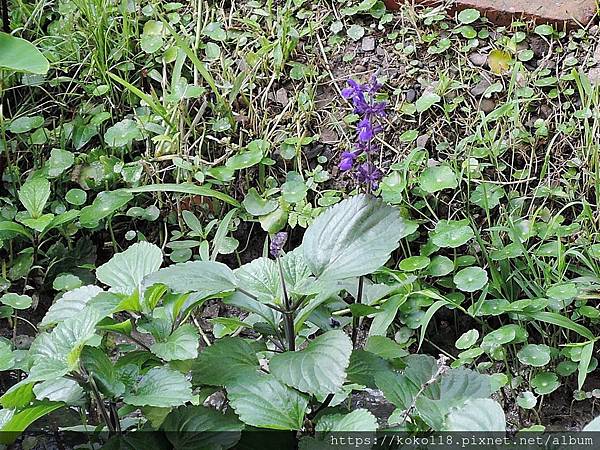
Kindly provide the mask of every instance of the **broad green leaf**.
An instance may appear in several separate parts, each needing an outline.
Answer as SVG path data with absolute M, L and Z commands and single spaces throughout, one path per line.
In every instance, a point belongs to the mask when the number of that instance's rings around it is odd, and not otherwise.
M 431 241 L 437 246 L 443 248 L 456 248 L 465 244 L 474 237 L 474 233 L 467 219 L 458 221 L 448 220 L 440 220 L 436 225 L 434 231 L 430 233 Z
M 81 279 L 77 276 L 72 274 L 62 274 L 55 278 L 52 284 L 53 289 L 60 291 L 70 291 L 81 287 L 82 285 Z
M 0 372 L 6 371 L 10 370 L 13 366 L 16 360 L 9 343 L 3 340 L 0 340 Z
M 484 288 L 488 281 L 488 276 L 486 271 L 479 267 L 468 267 L 461 270 L 454 276 L 453 280 L 457 288 L 465 292 L 474 292 Z
M 37 74 L 42 75 L 48 72 L 49 68 L 49 62 L 35 46 L 26 40 L 12 36 L 4 32 L 0 32 L 0 68 L 12 71 Z
M 450 274 L 454 269 L 454 265 L 453 261 L 449 258 L 445 256 L 441 255 L 437 255 L 432 258 L 430 263 L 427 269 L 427 273 L 431 276 L 436 277 L 440 277 Z
M 345 371 L 349 364 L 350 355 L 352 351 L 352 343 L 347 335 L 342 330 L 333 330 L 325 333 L 310 342 L 306 348 L 300 351 L 282 353 L 274 355 L 269 364 L 271 373 L 282 382 L 301 391 L 321 397 L 337 392 L 341 387 L 346 376 Z
M 142 135 L 136 121 L 129 119 L 124 119 L 107 129 L 104 135 L 104 140 L 109 147 L 123 147 L 132 144 L 133 140 L 138 140 L 142 138 Z
M 50 401 L 61 402 L 70 405 L 77 404 L 82 400 L 84 393 L 82 388 L 75 380 L 64 378 L 45 381 L 34 386 L 33 391 L 38 400 L 42 400 L 46 399 Z
M 455 345 L 456 348 L 462 350 L 467 349 L 473 346 L 477 341 L 479 337 L 479 333 L 476 329 L 472 329 L 462 334 L 456 342 Z
M 184 406 L 171 411 L 162 424 L 161 428 L 174 448 L 180 450 L 213 449 L 230 448 L 237 443 L 241 435 L 244 425 L 230 409 L 225 413 L 202 406 Z
M 517 354 L 518 359 L 522 364 L 529 365 L 535 367 L 542 367 L 550 362 L 550 349 L 547 345 L 528 344 L 520 350 Z
M 458 21 L 462 24 L 470 24 L 476 21 L 480 18 L 481 14 L 478 9 L 469 8 L 462 11 L 458 14 Z
M 201 384 L 219 386 L 223 386 L 232 383 L 239 377 L 243 381 L 245 376 L 255 374 L 259 369 L 259 363 L 256 353 L 263 348 L 255 342 L 243 339 L 239 337 L 224 337 L 202 351 L 192 366 L 192 377 L 194 384 Z
M 8 126 L 8 130 L 12 133 L 16 134 L 20 134 L 27 133 L 35 129 L 40 127 L 44 124 L 44 120 L 43 116 L 35 115 L 37 116 L 23 116 L 13 119 Z
M 308 403 L 306 397 L 293 389 L 285 385 L 272 376 L 256 372 L 239 378 L 227 387 L 227 396 L 231 405 L 242 421 L 249 425 L 262 428 L 285 430 L 298 430 L 303 427 L 304 417 Z
M 23 310 L 29 308 L 32 304 L 32 298 L 27 295 L 21 295 L 14 293 L 5 293 L 0 299 L 0 303 L 7 305 L 15 309 L 19 310 Z
M 116 369 L 113 363 L 108 357 L 102 349 L 85 346 L 81 354 L 81 362 L 86 370 L 94 379 L 100 391 L 104 395 L 110 398 L 120 397 L 125 391 L 125 385 L 120 379 Z
M 398 247 L 400 239 L 415 231 L 411 224 L 401 217 L 398 210 L 385 204 L 381 201 L 365 195 L 359 195 L 345 200 L 330 208 L 318 217 L 305 233 L 302 246 L 305 260 L 312 272 L 322 280 L 328 279 L 336 280 L 369 274 L 383 266 L 388 259 L 392 251 Z
M 429 266 L 430 262 L 430 258 L 425 256 L 412 256 L 401 261 L 398 266 L 400 270 L 407 272 L 411 272 L 420 270 L 425 268 Z
M 32 218 L 37 218 L 41 216 L 44 208 L 50 196 L 50 182 L 44 178 L 37 177 L 27 181 L 18 191 L 18 197 L 20 201 L 29 213 Z
M 506 420 L 504 412 L 501 406 L 495 400 L 480 398 L 470 400 L 462 407 L 451 412 L 446 419 L 445 431 L 484 432 L 506 432 Z
M 149 370 L 141 379 L 133 391 L 123 397 L 123 401 L 128 404 L 136 406 L 145 406 L 166 407 L 182 405 L 192 400 L 191 384 L 183 374 L 167 367 L 156 367 Z
M 315 432 L 372 432 L 376 431 L 378 427 L 377 420 L 372 413 L 365 409 L 357 409 L 347 414 L 333 414 L 322 416 L 319 420 L 315 428 Z
M 162 269 L 150 275 L 144 279 L 144 286 L 147 287 L 157 283 L 163 284 L 176 293 L 182 293 L 193 292 L 197 293 L 199 297 L 203 298 L 233 291 L 236 287 L 236 282 L 233 271 L 224 264 L 212 261 L 193 261 L 189 262 L 176 264 Z
M 553 392 L 560 386 L 560 382 L 558 380 L 558 376 L 552 372 L 540 372 L 532 379 L 530 384 L 535 390 L 538 395 L 547 395 Z M 578 388 L 581 389 L 581 387 Z
M 597 417 L 594 419 L 588 424 L 584 427 L 582 431 L 585 432 L 600 432 L 600 417 Z
M 163 261 L 163 257 L 161 249 L 155 245 L 147 242 L 139 242 L 131 246 L 123 252 L 115 254 L 108 262 L 96 269 L 96 276 L 99 281 L 109 286 L 113 292 L 131 294 L 135 291 L 141 292 L 141 284 L 145 277 L 157 271 L 160 267 Z M 188 280 L 181 279 L 182 283 Z
M 490 183 L 480 183 L 471 194 L 470 201 L 484 210 L 493 209 L 500 204 L 500 201 L 505 195 L 504 189 L 498 185 Z
M 98 194 L 91 205 L 85 207 L 81 210 L 80 219 L 81 225 L 86 228 L 94 228 L 99 225 L 99 221 L 111 215 L 124 206 L 134 197 L 132 195 L 124 190 L 118 190 L 116 191 L 105 191 Z
M 4 425 L 0 430 L 0 444 L 9 444 L 15 441 L 17 437 L 33 423 L 40 418 L 64 406 L 63 403 L 57 402 L 49 402 L 45 401 L 29 407 L 13 415 Z
M 63 172 L 71 167 L 74 163 L 75 159 L 73 154 L 69 151 L 55 148 L 51 150 L 51 155 L 45 167 L 47 171 L 48 177 L 56 177 L 60 176 Z
M 150 350 L 157 356 L 166 361 L 195 359 L 198 355 L 198 347 L 199 335 L 193 325 L 189 324 L 184 324 L 179 327 L 163 342 L 157 342 L 150 347 Z
M 519 394 L 517 398 L 516 402 L 518 406 L 524 409 L 532 409 L 536 406 L 537 402 L 537 397 L 530 391 L 524 391 Z
M 432 166 L 427 168 L 421 175 L 419 179 L 420 187 L 426 192 L 431 194 L 446 189 L 455 189 L 458 185 L 458 180 L 453 170 L 448 166 L 443 165 L 439 166 Z
M 347 371 L 347 381 L 350 383 L 354 383 L 371 388 L 377 388 L 375 381 L 376 373 L 390 371 L 392 366 L 384 359 L 371 352 L 363 350 L 354 350 L 351 355 L 349 365 Z
M 579 293 L 577 287 L 574 283 L 560 283 L 562 284 L 557 284 L 547 289 L 546 294 L 550 298 L 564 301 L 574 299 Z
M 86 308 L 83 312 L 60 323 L 53 329 L 51 333 L 43 332 L 38 335 L 32 344 L 29 353 L 33 363 L 27 381 L 43 381 L 62 377 L 78 367 L 81 349 L 88 340 L 94 336 L 95 326 L 100 319 L 100 315 L 95 309 Z
M 250 188 L 247 193 L 242 203 L 242 204 L 248 213 L 255 216 L 262 216 L 270 213 L 274 211 L 278 206 L 278 202 L 272 199 L 270 200 L 263 199 L 258 193 L 255 188 Z
M 103 292 L 102 288 L 92 285 L 86 285 L 65 293 L 50 307 L 40 323 L 41 327 L 55 324 L 69 318 L 77 316 L 87 305 L 90 300 L 101 292 Z
M 30 232 L 20 224 L 10 221 L 0 221 L 0 240 L 9 239 L 13 239 L 15 236 L 20 235 L 28 239 L 32 239 L 32 236 Z

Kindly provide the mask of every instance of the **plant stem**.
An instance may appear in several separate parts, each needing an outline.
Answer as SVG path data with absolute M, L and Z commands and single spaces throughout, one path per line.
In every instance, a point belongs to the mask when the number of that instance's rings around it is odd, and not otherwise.
M 353 346 L 355 349 L 357 343 L 358 331 L 360 323 L 360 318 L 353 316 L 352 323 L 352 340 Z M 363 276 L 359 276 L 358 285 L 357 295 L 356 299 L 355 304 L 361 304 L 362 300 L 363 291 L 364 285 L 364 280 Z
M 286 336 L 288 343 L 288 351 L 295 351 L 295 338 L 293 310 L 291 308 L 291 304 L 290 300 L 285 283 L 284 274 L 280 259 L 281 258 L 277 257 L 277 261 L 279 270 L 282 287 L 283 295 L 284 300 L 285 312 L 283 312 L 285 325 Z
M 2 0 L 2 13 L 3 27 L 3 31 L 7 33 L 10 33 L 10 23 L 8 7 L 8 0 Z
M 112 434 L 116 431 L 108 412 L 107 413 L 106 407 L 102 399 L 99 391 L 96 385 L 92 374 L 90 373 L 88 378 L 91 389 L 99 409 L 101 413 L 106 424 L 110 434 Z

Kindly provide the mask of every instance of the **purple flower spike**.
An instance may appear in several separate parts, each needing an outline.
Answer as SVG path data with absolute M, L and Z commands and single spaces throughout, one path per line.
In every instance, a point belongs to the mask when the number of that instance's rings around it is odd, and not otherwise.
M 280 256 L 282 252 L 284 246 L 287 240 L 288 236 L 287 232 L 279 232 L 271 237 L 270 250 L 270 255 L 276 258 Z
M 357 181 L 362 184 L 370 184 L 371 188 L 374 190 L 378 188 L 378 183 L 382 176 L 382 172 L 375 166 L 371 163 L 367 162 L 360 165 L 357 170 L 356 177 Z
M 357 127 L 358 133 L 358 137 L 360 141 L 366 143 L 374 139 L 376 133 L 377 133 L 381 130 L 381 126 L 373 124 L 371 120 L 367 116 L 358 123 Z
M 353 168 L 354 162 L 358 155 L 352 152 L 343 152 L 341 158 L 339 165 L 339 169 L 343 171 L 347 171 Z

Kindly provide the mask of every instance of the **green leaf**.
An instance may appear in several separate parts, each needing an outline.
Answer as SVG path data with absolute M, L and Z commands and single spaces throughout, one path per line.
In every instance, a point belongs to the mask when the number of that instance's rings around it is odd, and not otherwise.
M 332 414 L 323 416 L 319 419 L 315 428 L 315 432 L 372 432 L 376 431 L 378 427 L 377 420 L 372 413 L 365 409 L 357 409 L 347 414 Z
M 471 194 L 470 201 L 474 204 L 485 210 L 489 210 L 493 209 L 499 205 L 501 200 L 505 195 L 504 189 L 498 185 L 490 183 L 480 183 Z
M 427 270 L 429 275 L 435 277 L 440 277 L 450 274 L 454 269 L 454 264 L 451 259 L 445 256 L 441 255 L 437 255 L 432 258 Z
M 82 400 L 84 393 L 82 388 L 75 380 L 64 378 L 45 381 L 34 386 L 33 391 L 38 400 L 42 400 L 46 399 L 51 401 L 62 402 L 69 405 L 77 404 Z
M 12 120 L 8 126 L 8 130 L 12 133 L 16 134 L 20 134 L 27 133 L 42 126 L 44 123 L 44 118 L 38 115 L 36 116 L 22 116 Z
M 539 372 L 531 381 L 531 386 L 535 388 L 536 393 L 539 395 L 547 395 L 553 392 L 560 386 L 560 382 L 558 380 L 558 376 L 552 372 Z M 581 389 L 581 387 L 578 388 Z
M 481 14 L 478 9 L 476 9 L 469 8 L 462 11 L 458 14 L 458 21 L 462 24 L 470 24 L 476 21 L 480 18 Z
M 102 394 L 110 398 L 120 397 L 125 391 L 125 385 L 120 379 L 116 369 L 113 363 L 104 352 L 99 348 L 95 348 L 86 346 L 81 353 L 81 362 L 86 370 L 93 378 Z
M 101 318 L 99 313 L 93 309 L 87 308 L 81 313 L 58 324 L 51 333 L 43 332 L 38 335 L 30 347 L 29 354 L 33 363 L 28 375 L 27 382 L 48 380 L 61 377 L 78 367 L 80 352 L 85 343 L 95 335 L 95 326 Z
M 306 397 L 277 380 L 274 376 L 256 372 L 239 378 L 227 387 L 227 396 L 231 405 L 242 421 L 249 425 L 262 428 L 285 430 L 300 430 L 303 426 L 304 416 L 308 403 Z
M 574 283 L 563 283 L 552 286 L 546 290 L 546 295 L 550 298 L 563 301 L 570 300 L 576 297 L 579 293 L 577 287 Z
M 352 40 L 357 41 L 361 39 L 364 35 L 365 31 L 363 27 L 357 24 L 353 24 L 348 28 L 347 33 L 348 35 Z
M 29 308 L 32 304 L 32 298 L 27 295 L 19 295 L 15 293 L 5 293 L 0 299 L 0 303 L 10 306 L 15 309 L 22 310 Z
M 270 213 L 276 210 L 278 206 L 278 202 L 275 200 L 266 200 L 261 197 L 258 193 L 255 188 L 250 188 L 247 193 L 242 204 L 248 213 L 254 216 L 262 216 Z
M 479 333 L 476 329 L 472 329 L 462 334 L 456 342 L 455 345 L 456 348 L 462 350 L 467 349 L 473 346 L 477 341 L 479 337 Z
M 27 181 L 18 191 L 18 197 L 20 201 L 29 213 L 32 218 L 37 218 L 41 216 L 44 208 L 50 196 L 50 182 L 44 178 L 37 177 Z
M 174 448 L 181 450 L 214 449 L 230 448 L 235 445 L 241 436 L 240 432 L 245 426 L 230 409 L 225 413 L 202 406 L 184 406 L 171 411 L 162 424 L 161 428 Z
M 13 239 L 15 236 L 20 235 L 28 239 L 32 239 L 32 236 L 30 232 L 20 224 L 10 221 L 0 221 L 0 240 L 9 239 Z
M 234 274 L 225 264 L 212 261 L 194 261 L 176 264 L 160 270 L 145 278 L 143 285 L 147 287 L 157 283 L 163 284 L 176 293 L 196 292 L 199 298 L 203 298 L 233 291 L 236 287 L 236 282 Z
M 401 217 L 398 210 L 386 205 L 381 201 L 365 195 L 359 195 L 341 202 L 322 213 L 306 231 L 303 241 L 304 257 L 313 274 L 322 279 L 336 280 L 369 274 L 378 269 L 387 261 L 392 251 L 398 247 L 400 239 L 412 233 L 415 229 Z
M 157 342 L 150 347 L 150 350 L 157 356 L 166 361 L 195 359 L 198 355 L 198 345 L 199 335 L 193 325 L 189 324 L 184 324 L 179 327 L 163 342 Z
M 49 177 L 57 177 L 59 176 L 73 165 L 75 160 L 73 153 L 69 151 L 64 150 L 60 149 L 51 149 L 51 155 L 46 165 L 47 173 Z
M 203 186 L 198 186 L 191 183 L 182 183 L 178 184 L 172 183 L 166 183 L 162 184 L 153 184 L 145 185 L 140 187 L 123 189 L 127 192 L 135 194 L 136 193 L 161 192 L 170 192 L 181 193 L 206 197 L 213 197 L 234 206 L 238 207 L 241 205 L 236 200 L 228 195 Z
M 9 420 L 5 422 L 2 428 L 0 428 L 0 444 L 9 444 L 15 441 L 17 437 L 33 423 L 40 418 L 64 406 L 63 403 L 57 402 L 42 402 L 34 406 L 29 407 L 13 415 Z
M 516 401 L 518 406 L 524 409 L 532 409 L 536 406 L 537 402 L 537 397 L 530 391 L 524 391 L 519 394 Z
M 423 256 L 412 256 L 401 261 L 398 266 L 400 270 L 407 272 L 411 272 L 423 269 L 429 266 L 430 262 L 429 257 Z
M 109 216 L 128 203 L 133 197 L 131 194 L 124 190 L 118 190 L 116 191 L 105 191 L 98 194 L 91 205 L 85 207 L 81 210 L 80 219 L 81 225 L 86 228 L 94 228 L 99 225 L 99 221 Z
M 522 364 L 529 365 L 535 367 L 542 367 L 550 362 L 550 349 L 547 345 L 528 344 L 521 349 L 517 354 L 518 359 Z
M 0 340 L 0 372 L 7 371 L 11 369 L 16 361 L 15 356 L 12 351 L 9 343 L 3 340 Z
M 60 322 L 78 315 L 87 305 L 90 300 L 104 290 L 94 285 L 87 285 L 65 293 L 50 307 L 40 323 L 41 326 L 53 325 Z
M 250 376 L 259 370 L 259 363 L 256 353 L 263 348 L 255 342 L 243 339 L 239 337 L 224 337 L 202 351 L 192 366 L 192 377 L 194 384 L 203 384 L 217 386 L 223 386 L 234 382 L 238 377 L 243 381 L 246 376 Z
M 269 364 L 271 373 L 278 379 L 286 384 L 304 392 L 321 397 L 337 392 L 341 387 L 346 376 L 345 371 L 349 364 L 350 355 L 352 351 L 352 343 L 347 335 L 342 330 L 334 330 L 325 333 L 310 342 L 306 348 L 300 351 L 282 353 L 274 355 Z
M 488 281 L 488 277 L 487 273 L 484 269 L 477 267 L 468 267 L 461 270 L 454 276 L 453 280 L 457 288 L 465 292 L 474 292 L 484 288 Z
M 109 147 L 117 148 L 126 146 L 132 144 L 133 140 L 138 140 L 142 138 L 142 135 L 136 121 L 129 119 L 124 119 L 107 129 L 104 135 L 104 140 Z
M 186 403 L 192 400 L 191 384 L 183 374 L 167 367 L 156 367 L 149 370 L 141 379 L 133 391 L 123 397 L 123 401 L 128 404 L 136 406 L 148 406 L 163 407 L 178 406 Z
M 15 37 L 0 31 L 0 68 L 12 71 L 37 74 L 43 75 L 49 71 L 49 64 L 47 59 L 43 55 L 33 44 L 23 39 Z
M 99 281 L 109 286 L 113 292 L 121 293 L 129 295 L 136 291 L 141 292 L 141 287 L 142 281 L 148 275 L 152 274 L 158 270 L 162 264 L 163 258 L 161 249 L 155 245 L 147 242 L 139 242 L 131 246 L 123 252 L 115 254 L 108 262 L 96 269 L 96 276 Z
M 581 358 L 579 362 L 578 369 L 578 390 L 581 390 L 584 384 L 588 371 L 592 357 L 593 353 L 594 343 L 590 342 L 583 347 L 581 353 Z
M 538 320 L 571 330 L 579 334 L 583 337 L 591 341 L 595 341 L 595 336 L 589 329 L 582 325 L 576 323 L 561 314 L 549 312 L 535 312 L 531 313 L 527 313 L 528 316 L 536 320 Z
M 149 20 L 144 24 L 143 31 L 140 41 L 140 45 L 143 51 L 150 54 L 158 51 L 162 47 L 163 43 L 163 39 L 162 35 L 163 31 L 163 23 L 153 20 Z
M 453 170 L 448 166 L 442 165 L 440 166 L 431 166 L 424 170 L 419 179 L 419 185 L 424 191 L 431 194 L 446 189 L 455 189 L 458 185 L 458 180 Z
M 441 97 L 435 93 L 432 92 L 424 94 L 417 100 L 415 104 L 417 112 L 422 113 L 426 111 L 436 104 L 440 102 Z
M 504 412 L 501 406 L 492 399 L 479 399 L 469 400 L 464 406 L 451 412 L 447 417 L 445 431 L 488 432 L 506 432 L 506 420 Z
M 85 204 L 87 197 L 87 193 L 81 189 L 75 188 L 69 190 L 66 194 L 65 198 L 67 202 L 73 205 L 78 206 Z
M 440 220 L 436 225 L 434 231 L 430 233 L 431 241 L 437 246 L 443 248 L 456 248 L 465 244 L 474 237 L 474 233 L 469 224 L 468 219 L 458 221 L 448 220 Z

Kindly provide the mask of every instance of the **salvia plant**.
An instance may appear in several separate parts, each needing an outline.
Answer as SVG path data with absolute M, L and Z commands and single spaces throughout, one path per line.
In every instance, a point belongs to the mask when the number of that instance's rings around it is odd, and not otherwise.
M 65 292 L 50 308 L 40 323 L 41 331 L 27 350 L 2 349 L 2 370 L 20 369 L 27 375 L 1 397 L 0 427 L 14 431 L 1 437 L 8 442 L 38 418 L 61 407 L 97 411 L 80 430 L 106 432 L 116 438 L 128 430 L 156 431 L 154 438 L 183 449 L 200 444 L 189 435 L 208 439 L 207 431 L 231 431 L 210 437 L 212 448 L 230 448 L 242 437 L 244 429 L 294 430 L 293 438 L 314 446 L 336 431 L 376 431 L 380 426 L 397 430 L 505 429 L 502 407 L 490 398 L 495 388 L 492 377 L 464 368 L 451 369 L 444 358 L 410 354 L 384 335 L 395 314 L 384 314 L 390 304 L 421 296 L 436 296 L 435 292 L 415 290 L 411 278 L 387 277 L 385 264 L 402 240 L 414 231 L 415 224 L 401 216 L 399 210 L 363 193 L 329 208 L 308 228 L 299 247 L 286 249 L 286 234 L 277 234 L 271 237 L 270 253 L 234 270 L 219 262 L 199 260 L 162 267 L 164 257 L 159 247 L 146 242 L 137 243 L 96 269 L 97 285 L 87 285 Z M 226 333 L 214 342 L 204 341 L 193 319 L 209 300 L 234 306 L 248 313 L 244 320 L 231 319 L 239 333 Z M 386 424 L 380 424 L 368 410 L 350 408 L 351 393 L 378 387 L 397 408 Z M 371 332 L 376 344 L 361 349 L 343 329 L 356 326 L 356 319 L 376 312 Z

